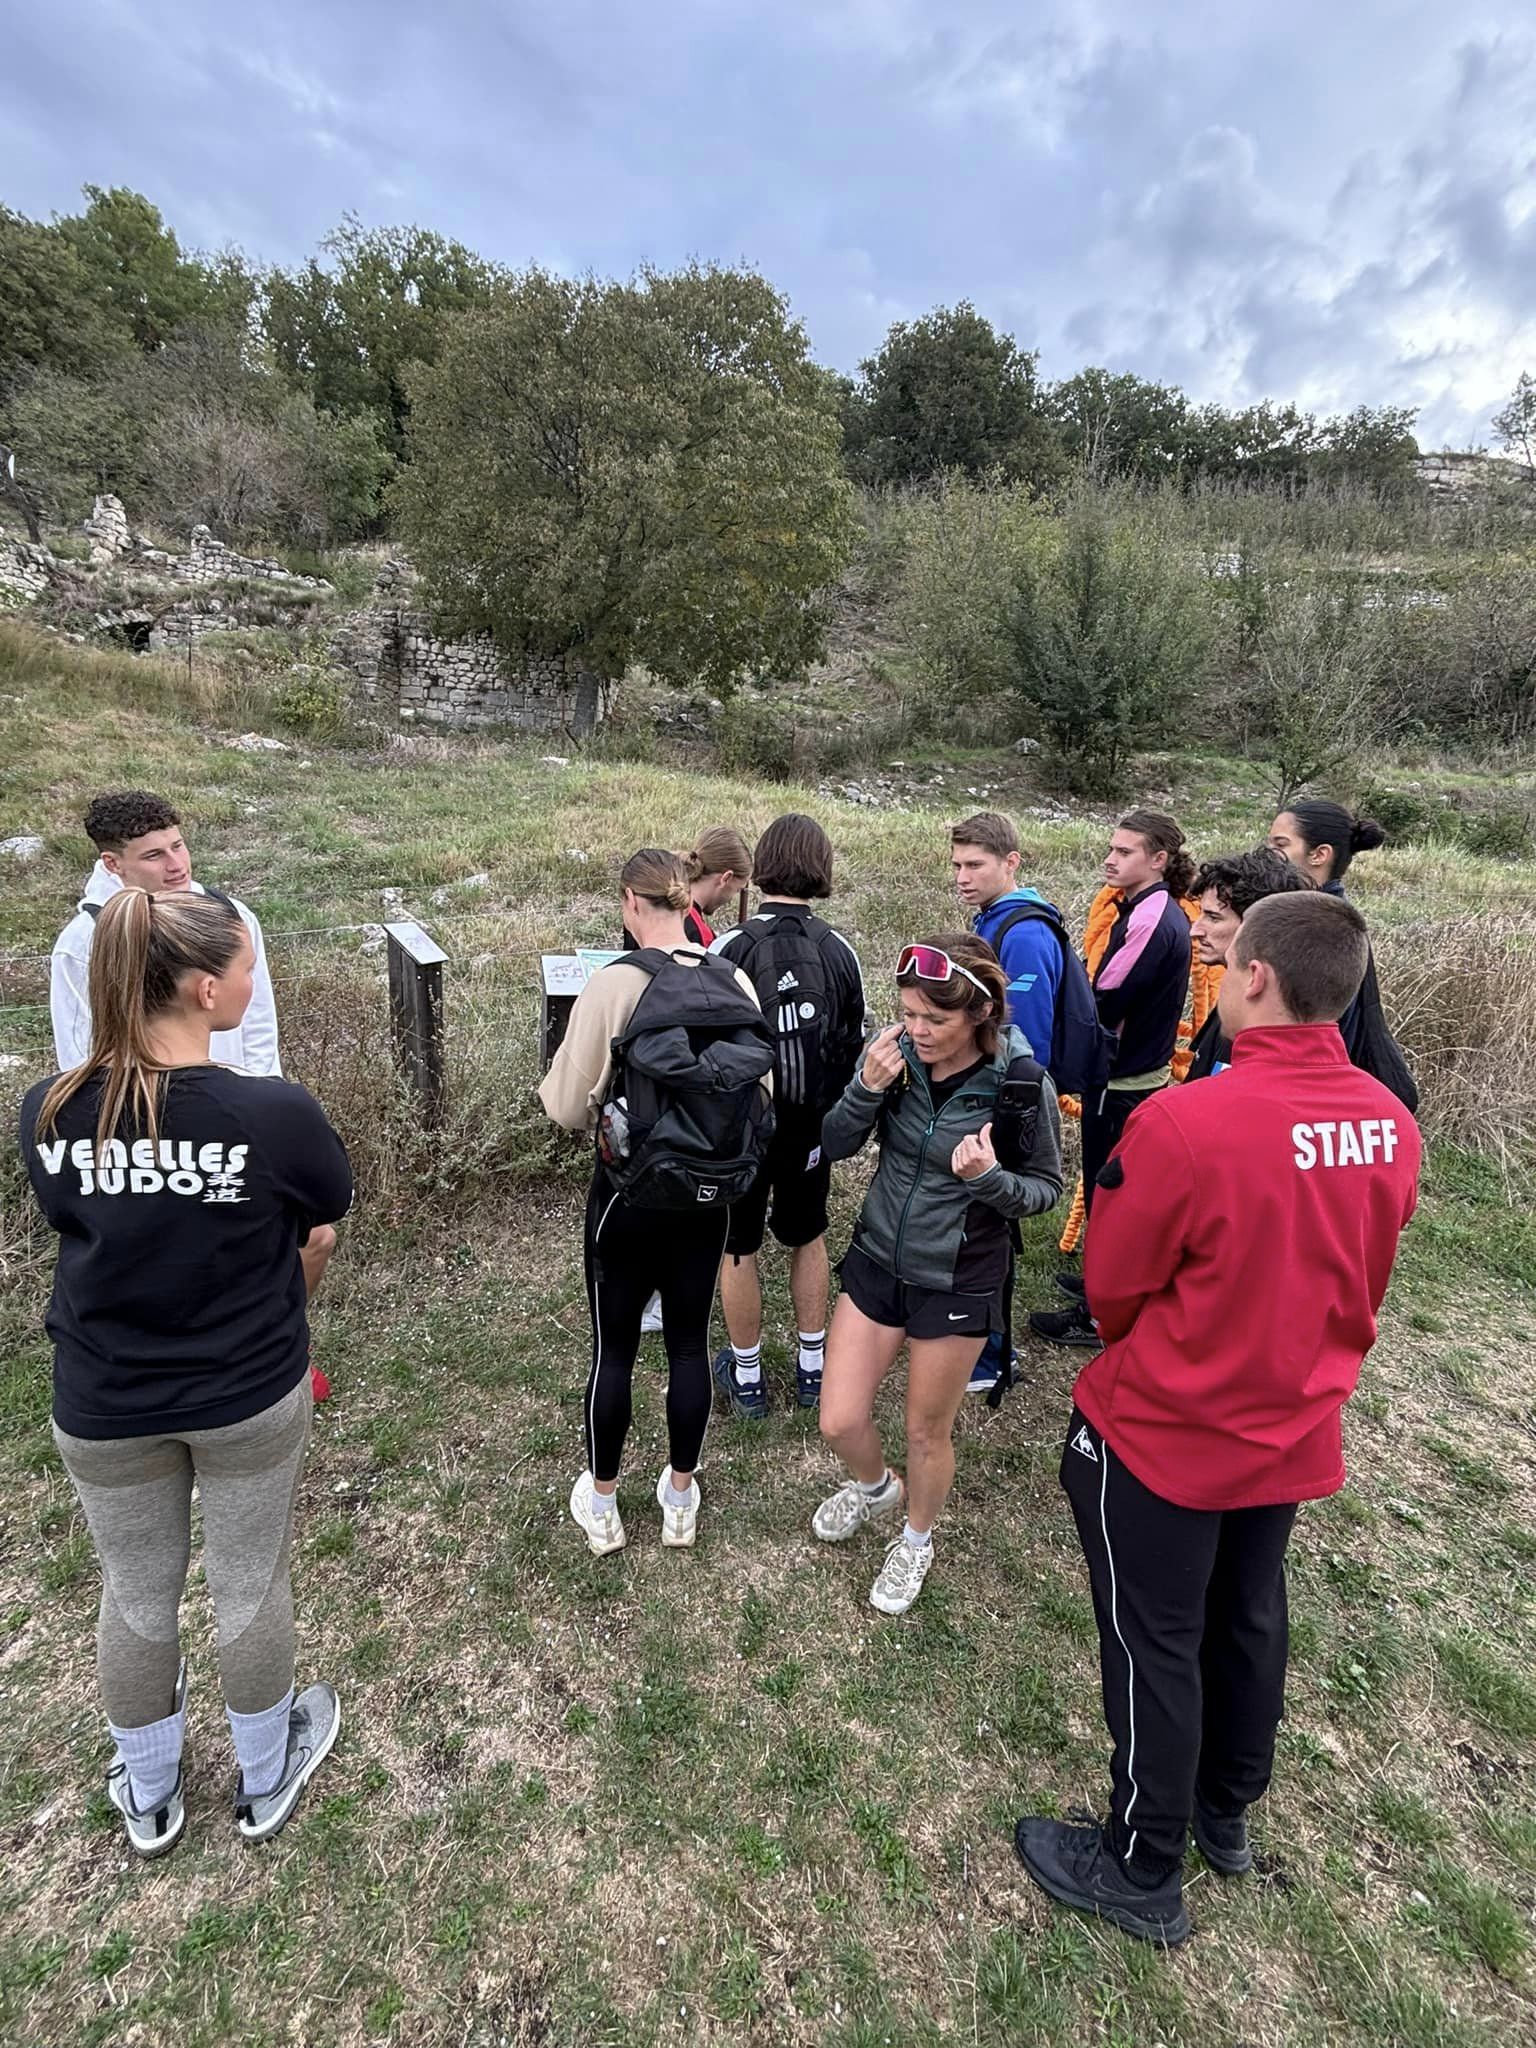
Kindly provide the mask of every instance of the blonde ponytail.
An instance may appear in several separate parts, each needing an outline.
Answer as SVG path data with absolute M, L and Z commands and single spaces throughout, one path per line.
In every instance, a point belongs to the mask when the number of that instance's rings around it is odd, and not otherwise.
M 97 1131 L 98 1154 L 126 1117 L 150 1139 L 157 1137 L 164 1072 L 151 1043 L 151 1022 L 175 1006 L 183 977 L 190 972 L 223 976 L 239 949 L 243 924 L 231 900 L 217 893 L 166 892 L 155 895 L 136 888 L 122 890 L 109 899 L 97 919 L 91 952 L 88 986 L 92 1025 L 91 1052 L 82 1064 L 60 1076 L 46 1094 L 38 1117 L 38 1134 L 51 1133 L 64 1106 L 97 1075 L 103 1076 Z
M 645 848 L 632 855 L 621 870 L 620 884 L 657 909 L 672 909 L 681 914 L 687 912 L 692 904 L 688 873 L 682 856 L 661 849 Z
M 744 887 L 751 880 L 753 856 L 741 834 L 729 826 L 710 826 L 699 833 L 692 851 L 685 857 L 687 879 L 693 884 L 706 876 L 732 873 Z

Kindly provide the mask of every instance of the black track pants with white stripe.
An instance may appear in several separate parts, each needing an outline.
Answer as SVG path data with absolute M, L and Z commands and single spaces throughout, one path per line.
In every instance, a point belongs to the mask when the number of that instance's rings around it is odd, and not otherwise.
M 1075 1408 L 1060 1469 L 1088 1566 L 1099 1635 L 1104 1712 L 1113 1743 L 1111 1816 L 1112 1844 L 1137 1877 L 1154 1883 L 1181 1862 L 1195 1796 L 1213 1814 L 1233 1816 L 1264 1794 L 1271 1778 L 1276 1732 L 1283 1712 L 1288 1633 L 1284 1557 L 1296 1513 L 1294 1504 L 1213 1513 L 1177 1507 L 1144 1487 Z
M 589 1468 L 600 1481 L 616 1478 L 631 1417 L 632 1381 L 645 1305 L 653 1292 L 660 1293 L 668 1368 L 666 1403 L 670 1461 L 675 1471 L 695 1470 L 709 1418 L 712 1394 L 708 1340 L 710 1313 L 729 1220 L 729 1209 L 704 1208 L 697 1214 L 636 1209 L 619 1198 L 600 1169 L 589 1192 L 585 1232 L 585 1267 L 593 1336 L 592 1360 L 584 1403 Z

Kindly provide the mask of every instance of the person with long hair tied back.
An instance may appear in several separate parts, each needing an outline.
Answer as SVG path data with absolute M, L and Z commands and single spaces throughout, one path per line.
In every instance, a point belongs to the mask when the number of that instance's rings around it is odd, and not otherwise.
M 234 1818 L 243 1838 L 260 1842 L 282 1827 L 338 1735 L 341 1704 L 327 1683 L 294 1695 L 295 1639 L 290 1562 L 294 1502 L 312 1419 L 306 1298 L 330 1245 L 353 1194 L 347 1155 L 317 1102 L 299 1085 L 210 1063 L 210 1034 L 236 1029 L 251 995 L 255 953 L 235 904 L 224 895 L 126 889 L 102 906 L 89 961 L 91 1049 L 83 1063 L 31 1088 L 22 1106 L 19 1143 L 32 1186 L 60 1245 L 46 1328 L 53 1343 L 53 1436 L 85 1515 L 104 1575 L 97 1642 L 99 1684 L 116 1753 L 106 1784 L 134 1851 L 150 1858 L 171 1850 L 185 1827 L 182 1764 L 188 1674 L 179 1650 L 179 1605 L 190 1561 L 190 1503 L 195 1482 L 201 1502 L 204 1565 L 217 1623 L 219 1671 L 238 1769 Z
M 750 979 L 688 938 L 684 921 L 691 902 L 686 864 L 672 852 L 650 848 L 632 854 L 620 873 L 623 920 L 639 947 L 604 966 L 584 986 L 538 1095 L 547 1114 L 568 1131 L 594 1133 L 596 1154 L 585 1219 L 584 1258 L 593 1338 L 584 1409 L 587 1464 L 571 1490 L 569 1510 L 595 1556 L 616 1552 L 627 1542 L 616 1491 L 632 1413 L 632 1382 L 647 1299 L 659 1290 L 668 1365 L 666 1405 L 669 1458 L 656 1484 L 663 1546 L 688 1549 L 696 1540 L 701 1493 L 695 1476 L 713 1397 L 708 1342 L 711 1307 L 732 1204 L 754 1185 L 771 1133 L 772 1042 Z

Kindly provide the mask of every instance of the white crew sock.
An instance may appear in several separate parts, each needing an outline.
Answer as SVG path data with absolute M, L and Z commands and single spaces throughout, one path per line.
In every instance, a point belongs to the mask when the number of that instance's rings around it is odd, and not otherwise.
M 133 1804 L 141 1814 L 152 1814 L 166 1804 L 175 1788 L 180 1767 L 184 1735 L 185 1701 L 179 1711 L 156 1722 L 133 1728 L 119 1728 L 109 1722 L 109 1730 L 117 1746 L 118 1756 L 126 1766 Z
M 909 1520 L 904 1526 L 903 1539 L 908 1546 L 920 1550 L 929 1547 L 931 1543 L 931 1532 L 927 1531 L 920 1532 L 914 1529 Z
M 599 1518 L 617 1513 L 617 1498 L 616 1489 L 606 1493 L 599 1492 L 595 1480 L 590 1487 L 591 1512 Z
M 664 1506 L 680 1512 L 690 1506 L 692 1497 L 692 1486 L 685 1490 L 679 1492 L 670 1477 L 664 1489 Z
M 825 1329 L 813 1332 L 798 1331 L 799 1358 L 799 1369 L 802 1373 L 819 1375 L 823 1371 L 825 1344 Z
M 761 1342 L 747 1348 L 732 1346 L 735 1363 L 735 1374 L 738 1384 L 746 1386 L 759 1384 L 761 1380 Z
M 287 1758 L 289 1720 L 295 1692 L 291 1686 L 287 1693 L 270 1708 L 252 1714 L 240 1714 L 226 1707 L 241 1775 L 241 1789 L 247 1797 L 260 1797 L 276 1789 L 283 1776 Z

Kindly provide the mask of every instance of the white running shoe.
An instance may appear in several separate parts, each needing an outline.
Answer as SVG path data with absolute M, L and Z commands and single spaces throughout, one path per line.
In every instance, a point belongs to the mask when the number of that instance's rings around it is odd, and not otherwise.
M 657 1484 L 656 1499 L 662 1511 L 662 1543 L 664 1547 L 692 1547 L 696 1540 L 698 1511 L 702 1500 L 697 1478 L 691 1479 L 687 1502 L 683 1508 L 675 1508 L 664 1498 L 672 1480 L 672 1468 L 669 1463 L 663 1470 Z
M 587 1536 L 589 1548 L 594 1555 L 601 1556 L 624 1547 L 627 1540 L 618 1509 L 616 1493 L 612 1498 L 612 1510 L 606 1514 L 595 1512 L 593 1505 L 593 1478 L 590 1471 L 584 1471 L 575 1482 L 569 1501 L 570 1514 Z
M 108 1769 L 106 1784 L 107 1797 L 121 1815 L 127 1839 L 136 1853 L 147 1861 L 165 1854 L 175 1846 L 186 1824 L 181 1768 L 168 1798 L 156 1809 L 141 1812 L 134 1802 L 127 1765 L 119 1756 Z M 180 1713 L 186 1696 L 187 1666 L 184 1657 L 180 1663 L 171 1713 Z
M 909 1544 L 903 1535 L 889 1546 L 883 1565 L 870 1592 L 870 1604 L 886 1615 L 898 1616 L 906 1612 L 916 1600 L 933 1559 L 934 1549 L 932 1541 L 920 1547 Z
M 905 1497 L 904 1484 L 899 1474 L 890 1473 L 885 1488 L 872 1495 L 857 1481 L 851 1479 L 820 1504 L 813 1516 L 813 1532 L 821 1541 L 834 1543 L 848 1541 L 869 1521 L 882 1518 L 901 1505 Z
M 659 1292 L 652 1295 L 643 1312 L 641 1326 L 642 1335 L 663 1333 L 663 1314 Z
M 284 1771 L 278 1784 L 270 1793 L 250 1797 L 237 1787 L 235 1805 L 238 1832 L 246 1841 L 261 1842 L 280 1832 L 296 1808 L 306 1785 L 334 1746 L 342 1722 L 339 1696 L 329 1683 L 319 1682 L 309 1687 L 293 1701 L 290 1713 Z

